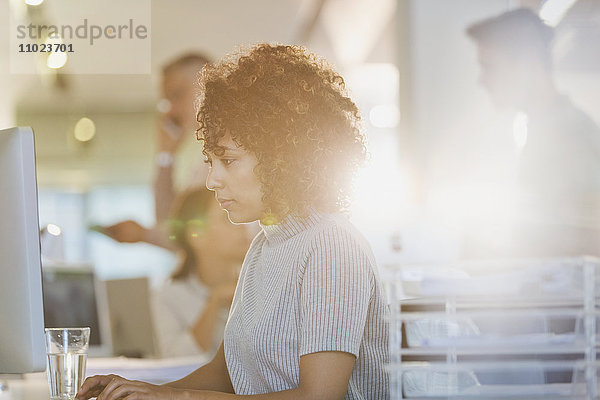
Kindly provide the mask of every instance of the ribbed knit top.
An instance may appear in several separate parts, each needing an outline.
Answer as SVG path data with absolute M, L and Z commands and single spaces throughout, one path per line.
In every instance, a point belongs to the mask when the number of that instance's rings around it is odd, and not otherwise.
M 385 299 L 378 277 L 373 255 L 367 242 L 345 217 L 339 214 L 326 214 L 314 212 L 305 218 L 289 216 L 279 224 L 265 226 L 253 241 L 243 265 L 225 332 L 225 355 L 228 369 L 236 394 L 260 394 L 298 387 L 300 357 L 307 354 L 325 351 L 339 351 L 353 354 L 356 359 L 345 399 L 387 399 L 389 395 L 388 382 L 383 367 L 388 358 L 388 331 L 384 316 L 386 308 Z

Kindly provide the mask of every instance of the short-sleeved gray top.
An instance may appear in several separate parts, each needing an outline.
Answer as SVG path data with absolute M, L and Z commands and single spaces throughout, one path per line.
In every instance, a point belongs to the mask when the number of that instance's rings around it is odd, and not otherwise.
M 373 255 L 367 242 L 344 216 L 337 214 L 313 213 L 302 219 L 289 217 L 277 225 L 264 226 L 253 242 L 244 261 L 225 332 L 224 343 L 226 363 L 236 394 L 259 394 L 291 389 L 298 386 L 300 357 L 310 353 L 325 351 L 343 351 L 357 356 L 345 399 L 389 399 L 388 379 L 383 368 L 388 359 L 388 331 L 384 316 L 386 309 L 385 297 L 377 274 Z

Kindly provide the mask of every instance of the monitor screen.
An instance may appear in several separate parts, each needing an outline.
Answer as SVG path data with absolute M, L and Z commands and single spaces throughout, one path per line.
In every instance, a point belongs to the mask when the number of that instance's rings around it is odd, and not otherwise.
M 98 310 L 98 303 L 96 295 L 95 277 L 93 271 L 81 268 L 66 268 L 62 269 L 52 268 L 44 268 L 43 273 L 43 291 L 45 328 L 74 327 L 90 327 L 90 346 L 99 346 L 102 342 Z

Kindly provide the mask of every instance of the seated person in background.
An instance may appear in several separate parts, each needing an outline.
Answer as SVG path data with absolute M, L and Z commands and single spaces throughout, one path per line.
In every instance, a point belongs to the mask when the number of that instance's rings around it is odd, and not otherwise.
M 227 215 L 220 207 L 213 194 L 204 187 L 182 193 L 174 202 L 174 211 L 168 223 L 171 241 L 176 245 L 179 261 L 179 265 L 169 280 L 153 294 L 153 308 L 155 328 L 161 357 L 173 357 L 199 354 L 214 355 L 223 338 L 223 333 L 239 272 L 251 238 L 246 225 L 234 225 L 228 220 Z

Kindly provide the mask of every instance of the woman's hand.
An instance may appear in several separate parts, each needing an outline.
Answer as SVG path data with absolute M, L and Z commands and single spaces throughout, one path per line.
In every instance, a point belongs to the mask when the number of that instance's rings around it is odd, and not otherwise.
M 99 375 L 87 378 L 78 392 L 76 396 L 76 400 L 85 400 L 96 397 L 100 400 L 134 399 L 139 400 L 174 400 L 182 398 L 184 391 L 180 389 L 154 385 L 138 381 L 131 381 L 116 375 Z

